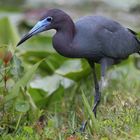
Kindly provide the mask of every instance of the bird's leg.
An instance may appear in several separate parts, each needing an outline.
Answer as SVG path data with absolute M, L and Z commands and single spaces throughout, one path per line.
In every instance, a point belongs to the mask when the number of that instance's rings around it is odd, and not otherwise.
M 106 74 L 105 76 L 107 68 L 115 63 L 113 59 L 107 58 L 103 58 L 103 60 L 102 58 L 100 62 L 101 66 L 101 75 L 100 88 L 101 90 L 105 87 L 107 86 L 107 80 L 105 80 L 105 78 Z
M 100 101 L 100 97 L 101 95 L 99 86 L 97 76 L 96 77 L 95 65 L 94 64 L 90 65 L 92 66 L 94 79 L 95 89 L 94 102 L 93 110 L 91 110 L 95 113 L 94 114 L 96 118 L 96 113 L 97 107 Z
M 107 59 L 102 59 L 100 63 L 101 65 L 101 75 L 100 84 L 100 88 L 101 90 L 105 88 L 107 84 L 107 81 L 105 79 L 105 75 L 108 65 L 107 61 L 105 60 Z
M 100 89 L 101 90 L 105 85 L 106 87 L 105 74 L 108 66 L 112 65 L 114 62 L 112 59 L 104 58 L 103 59 L 102 58 L 100 62 L 101 66 L 101 85 L 99 86 L 98 80 L 96 75 L 95 66 L 94 62 L 90 60 L 88 60 L 89 63 L 92 68 L 93 72 L 94 79 L 95 89 L 94 101 L 94 105 L 92 110 L 94 113 L 94 114 L 96 118 L 96 113 L 97 107 L 100 101 L 101 93 Z M 82 125 L 80 129 L 81 132 L 84 132 L 85 128 L 87 124 L 88 120 L 86 120 Z M 89 117 L 88 119 L 90 119 Z
M 92 111 L 94 112 L 95 118 L 96 116 L 96 110 L 98 105 L 100 101 L 100 96 L 101 96 L 99 88 L 99 86 L 96 74 L 95 69 L 95 64 L 93 63 L 94 62 L 88 61 L 93 70 L 94 81 L 95 85 L 95 92 L 94 101 L 94 105 Z M 87 119 L 82 125 L 80 129 L 81 132 L 85 132 L 84 131 L 87 124 L 87 120 L 88 121 Z

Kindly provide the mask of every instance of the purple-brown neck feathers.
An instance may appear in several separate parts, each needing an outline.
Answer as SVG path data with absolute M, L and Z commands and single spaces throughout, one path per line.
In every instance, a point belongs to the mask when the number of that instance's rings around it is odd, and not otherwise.
M 57 52 L 59 52 L 61 55 L 66 56 L 72 57 L 73 53 L 72 52 L 72 47 L 73 49 L 72 42 L 73 41 L 75 34 L 75 27 L 74 23 L 69 15 L 68 15 L 62 11 L 60 10 L 54 9 L 56 10 L 54 10 L 56 14 L 55 15 L 55 22 L 53 26 L 55 30 L 56 28 L 56 33 L 53 38 L 53 45 Z

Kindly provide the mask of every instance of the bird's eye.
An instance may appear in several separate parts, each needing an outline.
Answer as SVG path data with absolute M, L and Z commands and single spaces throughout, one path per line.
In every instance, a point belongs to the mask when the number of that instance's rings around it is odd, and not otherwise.
M 47 17 L 47 21 L 50 22 L 51 22 L 53 18 L 51 17 Z

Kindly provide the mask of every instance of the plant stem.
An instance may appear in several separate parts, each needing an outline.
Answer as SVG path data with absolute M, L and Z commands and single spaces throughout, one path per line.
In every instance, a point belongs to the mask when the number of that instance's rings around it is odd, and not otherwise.
M 23 94 L 27 99 L 29 102 L 31 106 L 32 110 L 36 110 L 37 108 L 37 107 L 34 102 L 32 98 L 28 92 L 27 89 L 22 87 L 21 89 Z
M 19 115 L 18 121 L 16 125 L 15 132 L 17 130 L 22 116 L 22 113 L 20 113 L 20 117 Z
M 4 64 L 4 90 L 6 94 L 7 88 L 7 71 L 6 70 L 7 64 Z

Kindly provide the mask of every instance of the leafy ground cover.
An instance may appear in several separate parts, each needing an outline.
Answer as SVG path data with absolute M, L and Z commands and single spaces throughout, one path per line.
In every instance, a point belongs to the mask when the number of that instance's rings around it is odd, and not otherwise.
M 81 59 L 68 59 L 61 56 L 54 51 L 51 44 L 51 37 L 42 35 L 35 37 L 17 49 L 16 44 L 19 39 L 19 36 L 15 28 L 6 17 L 2 19 L 0 19 L 0 75 L 0 139 L 7 140 L 51 140 L 94 140 L 92 139 L 101 140 L 112 140 L 129 139 L 136 140 L 140 139 L 140 82 L 140 72 L 134 64 L 139 62 L 139 56 L 136 60 L 132 56 L 126 61 L 117 66 L 115 66 L 108 71 L 107 80 L 108 78 L 108 85 L 102 92 L 102 97 L 100 105 L 98 109 L 96 120 L 91 110 L 94 98 L 94 89 L 92 73 L 89 66 L 85 60 Z M 80 134 L 79 129 L 82 122 L 88 118 L 90 117 L 86 131 Z M 100 75 L 97 64 L 98 76 Z

